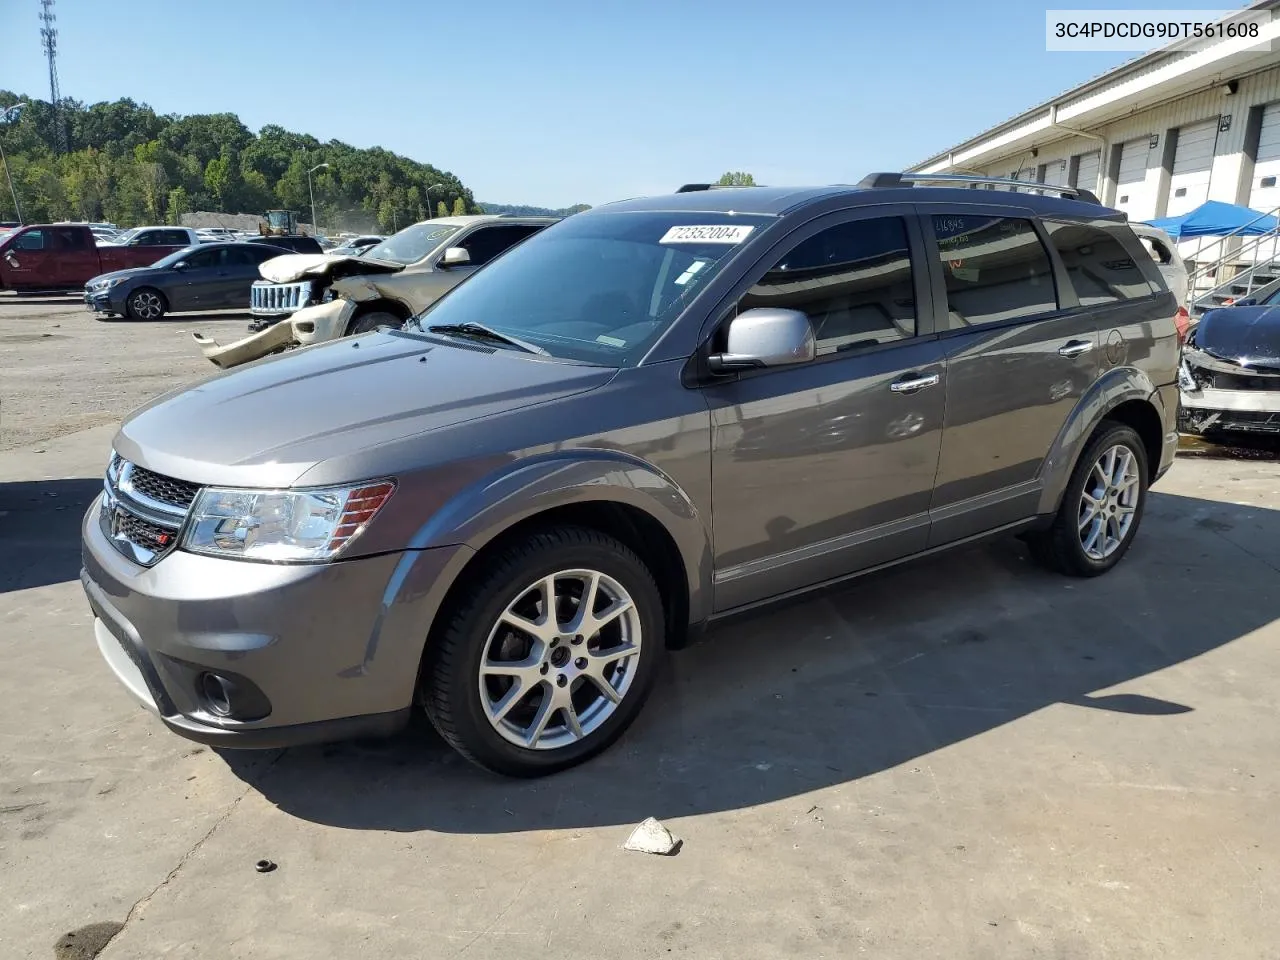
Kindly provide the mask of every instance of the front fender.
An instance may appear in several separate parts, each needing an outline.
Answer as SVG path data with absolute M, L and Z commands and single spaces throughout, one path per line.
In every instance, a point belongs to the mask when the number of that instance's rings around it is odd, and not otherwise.
M 517 523 L 556 508 L 592 502 L 612 502 L 638 509 L 662 525 L 674 542 L 682 560 L 689 597 L 689 619 L 692 624 L 706 619 L 711 613 L 712 555 L 709 531 L 689 496 L 668 476 L 645 461 L 617 451 L 576 450 L 556 453 L 503 467 L 458 492 L 417 530 L 409 546 L 415 549 L 462 545 L 477 551 Z
M 1080 399 L 1057 436 L 1042 469 L 1042 486 L 1038 512 L 1043 515 L 1055 513 L 1074 467 L 1090 436 L 1110 411 L 1129 400 L 1145 400 L 1160 407 L 1159 392 L 1146 373 L 1136 367 L 1125 366 L 1112 368 L 1096 380 Z M 1164 411 L 1160 409 L 1162 423 L 1166 422 Z M 1154 471 L 1159 465 L 1152 465 Z

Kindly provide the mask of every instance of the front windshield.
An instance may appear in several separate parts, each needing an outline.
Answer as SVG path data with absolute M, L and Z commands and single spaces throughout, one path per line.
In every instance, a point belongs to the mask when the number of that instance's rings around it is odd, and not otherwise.
M 722 268 L 738 245 L 771 220 L 767 217 L 724 213 L 635 212 L 582 215 L 568 218 L 522 242 L 449 293 L 416 319 L 420 329 L 443 325 L 480 324 L 545 349 L 551 356 L 616 367 L 635 365 L 702 287 Z
M 416 263 L 436 249 L 450 236 L 458 231 L 459 227 L 426 221 L 406 228 L 370 248 L 365 255 L 369 258 L 400 263 L 406 265 Z
M 139 233 L 141 228 L 132 228 L 111 238 L 110 237 L 112 243 L 126 243 Z

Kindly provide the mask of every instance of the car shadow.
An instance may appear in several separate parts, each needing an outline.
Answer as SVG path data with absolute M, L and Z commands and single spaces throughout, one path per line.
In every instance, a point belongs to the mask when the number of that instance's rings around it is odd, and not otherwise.
M 80 522 L 91 501 L 103 488 L 101 478 L 75 478 L 69 479 L 13 482 L 0 483 L 0 593 L 60 583 L 78 579 L 80 568 Z
M 263 754 L 223 750 L 228 766 L 283 811 L 305 820 L 350 829 L 495 833 L 625 824 L 754 806 L 867 776 L 1020 719 L 1052 705 L 1117 712 L 1125 724 L 1173 723 L 1197 706 L 1109 689 L 1227 644 L 1280 617 L 1280 512 L 1153 492 L 1139 538 L 1125 561 L 1105 577 L 1085 581 L 1049 575 L 1032 564 L 1022 544 L 1012 540 L 946 554 L 863 578 L 841 589 L 720 625 L 702 643 L 671 655 L 657 689 L 631 731 L 597 759 L 565 773 L 535 781 L 503 779 L 480 771 L 456 755 L 419 719 L 408 732 L 386 741 L 349 743 Z
M 136 320 L 117 315 L 110 317 L 104 314 L 96 314 L 94 318 L 101 322 L 114 323 L 142 326 L 171 326 L 177 324 L 224 322 L 247 323 L 250 318 L 249 311 L 237 311 L 171 312 L 155 320 Z

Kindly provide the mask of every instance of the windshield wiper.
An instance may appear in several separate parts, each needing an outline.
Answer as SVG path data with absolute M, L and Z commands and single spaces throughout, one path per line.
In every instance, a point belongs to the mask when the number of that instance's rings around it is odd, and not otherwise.
M 551 356 L 547 350 L 500 332 L 482 324 L 471 322 L 465 323 L 431 325 L 426 328 L 427 332 L 449 334 L 504 343 L 514 346 L 526 352 L 544 356 Z

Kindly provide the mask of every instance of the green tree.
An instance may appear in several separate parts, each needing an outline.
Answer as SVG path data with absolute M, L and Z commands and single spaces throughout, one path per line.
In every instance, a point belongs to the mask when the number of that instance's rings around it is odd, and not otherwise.
M 205 187 L 214 199 L 219 211 L 225 211 L 225 200 L 231 184 L 230 167 L 229 157 L 220 156 L 209 160 L 206 166 L 204 176 Z
M 437 202 L 437 208 L 436 217 L 444 217 L 449 215 L 449 211 L 446 207 L 444 200 Z
M 460 196 L 455 199 L 453 206 L 452 213 L 455 216 L 461 216 L 466 214 L 466 205 L 464 199 Z
M 747 172 L 735 171 L 723 173 L 717 182 L 720 186 L 754 186 L 756 185 L 753 175 Z
M 167 202 L 168 223 L 176 226 L 181 224 L 181 218 L 184 213 L 190 212 L 190 197 L 184 186 L 179 186 L 169 191 Z

